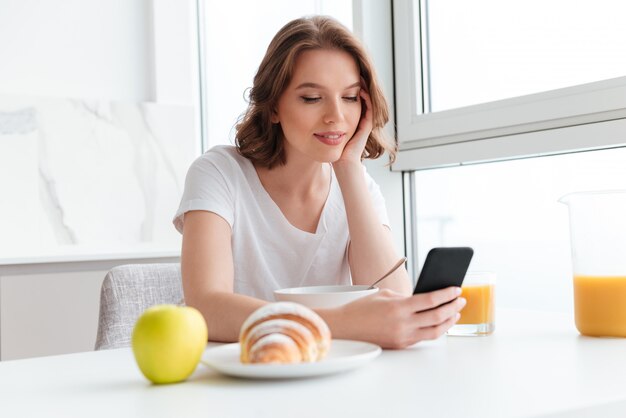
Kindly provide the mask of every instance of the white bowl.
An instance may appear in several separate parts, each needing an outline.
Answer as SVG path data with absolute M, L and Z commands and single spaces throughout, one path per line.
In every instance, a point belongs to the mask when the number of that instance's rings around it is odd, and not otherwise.
M 275 296 L 278 301 L 289 301 L 299 303 L 311 308 L 330 308 L 339 306 L 353 301 L 360 298 L 377 292 L 379 288 L 368 289 L 368 285 L 335 285 L 331 286 L 315 286 L 291 288 L 280 289 L 274 291 Z

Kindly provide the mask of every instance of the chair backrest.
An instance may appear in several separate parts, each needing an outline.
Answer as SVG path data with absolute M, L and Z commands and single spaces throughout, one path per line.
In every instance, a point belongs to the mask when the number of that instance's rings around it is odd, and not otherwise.
M 183 304 L 183 295 L 180 268 L 178 263 L 164 263 L 160 264 L 147 264 L 123 265 L 111 269 L 106 276 L 101 287 L 99 319 L 95 350 L 116 348 L 129 346 L 134 325 L 137 319 L 146 308 L 158 304 Z

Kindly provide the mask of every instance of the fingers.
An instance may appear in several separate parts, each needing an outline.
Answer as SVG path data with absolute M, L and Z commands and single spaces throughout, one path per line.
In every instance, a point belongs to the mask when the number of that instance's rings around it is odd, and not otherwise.
M 455 287 L 451 287 L 441 290 L 407 297 L 386 289 L 382 289 L 374 294 L 345 305 L 344 318 L 354 320 L 354 325 L 348 327 L 352 339 L 361 339 L 373 342 L 387 348 L 399 349 L 408 347 L 422 340 L 436 339 L 443 335 L 460 317 L 458 313 L 466 304 L 466 300 L 459 297 L 460 289 Z M 364 322 L 367 326 L 361 327 Z M 368 318 L 365 322 L 362 318 Z
M 415 343 L 423 340 L 433 340 L 438 338 L 442 335 L 457 322 L 460 317 L 460 313 L 455 313 L 454 315 L 443 322 L 437 325 L 429 327 L 417 329 L 414 337 Z
M 363 88 L 361 89 L 359 94 L 361 98 L 362 110 L 362 115 L 355 131 L 344 150 L 348 150 L 356 156 L 360 160 L 361 158 L 368 139 L 372 130 L 372 121 L 371 102 L 368 95 Z
M 435 308 L 456 299 L 461 293 L 461 289 L 458 287 L 448 287 L 448 288 L 426 293 L 414 295 L 406 299 L 406 303 L 408 304 L 410 309 L 414 312 L 420 312 Z
M 359 126 L 367 128 L 372 122 L 372 112 L 371 97 L 368 91 L 366 82 L 362 76 L 360 80 L 361 86 L 359 93 L 360 98 L 361 96 L 361 101 L 363 108 L 361 112 L 362 116 L 360 121 Z
M 436 308 L 420 312 L 414 314 L 414 320 L 416 324 L 421 327 L 434 327 L 443 324 L 453 318 L 455 318 L 459 311 L 465 306 L 466 302 L 465 298 L 457 298 L 457 299 Z
M 434 340 L 440 337 L 458 321 L 461 315 L 459 312 L 466 304 L 466 300 L 462 298 L 457 299 L 440 307 L 431 310 L 415 313 L 413 323 L 413 332 L 405 347 L 416 343 L 423 340 Z
M 372 116 L 371 105 L 371 98 L 368 92 L 363 88 L 358 92 L 362 100 L 362 106 L 366 107 L 362 111 L 361 125 L 371 123 Z
M 406 323 L 402 326 L 396 328 L 390 327 L 391 335 L 388 336 L 388 341 L 383 346 L 387 348 L 398 349 L 402 349 L 424 340 L 433 340 L 440 337 L 459 320 L 460 316 L 458 312 L 465 304 L 465 299 L 460 299 L 434 310 L 419 313 L 415 313 L 410 323 Z

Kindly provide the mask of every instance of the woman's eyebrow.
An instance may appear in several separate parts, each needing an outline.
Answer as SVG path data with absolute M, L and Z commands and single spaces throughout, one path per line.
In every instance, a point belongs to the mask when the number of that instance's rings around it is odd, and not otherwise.
M 314 83 L 310 82 L 306 82 L 299 85 L 295 88 L 296 90 L 304 88 L 313 88 L 324 89 L 324 86 Z M 347 89 L 355 87 L 359 87 L 361 84 L 360 82 L 356 82 L 346 87 L 345 89 Z

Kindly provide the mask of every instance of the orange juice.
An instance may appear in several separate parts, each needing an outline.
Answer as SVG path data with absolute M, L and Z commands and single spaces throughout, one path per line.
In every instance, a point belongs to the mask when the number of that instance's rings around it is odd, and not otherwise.
M 461 316 L 457 324 L 485 324 L 494 322 L 494 284 L 478 284 L 476 285 L 466 285 L 462 286 L 462 293 L 460 297 L 466 298 L 467 302 L 461 312 Z
M 592 336 L 607 336 L 626 337 L 626 276 L 574 276 L 575 320 L 577 328 L 581 334 Z

